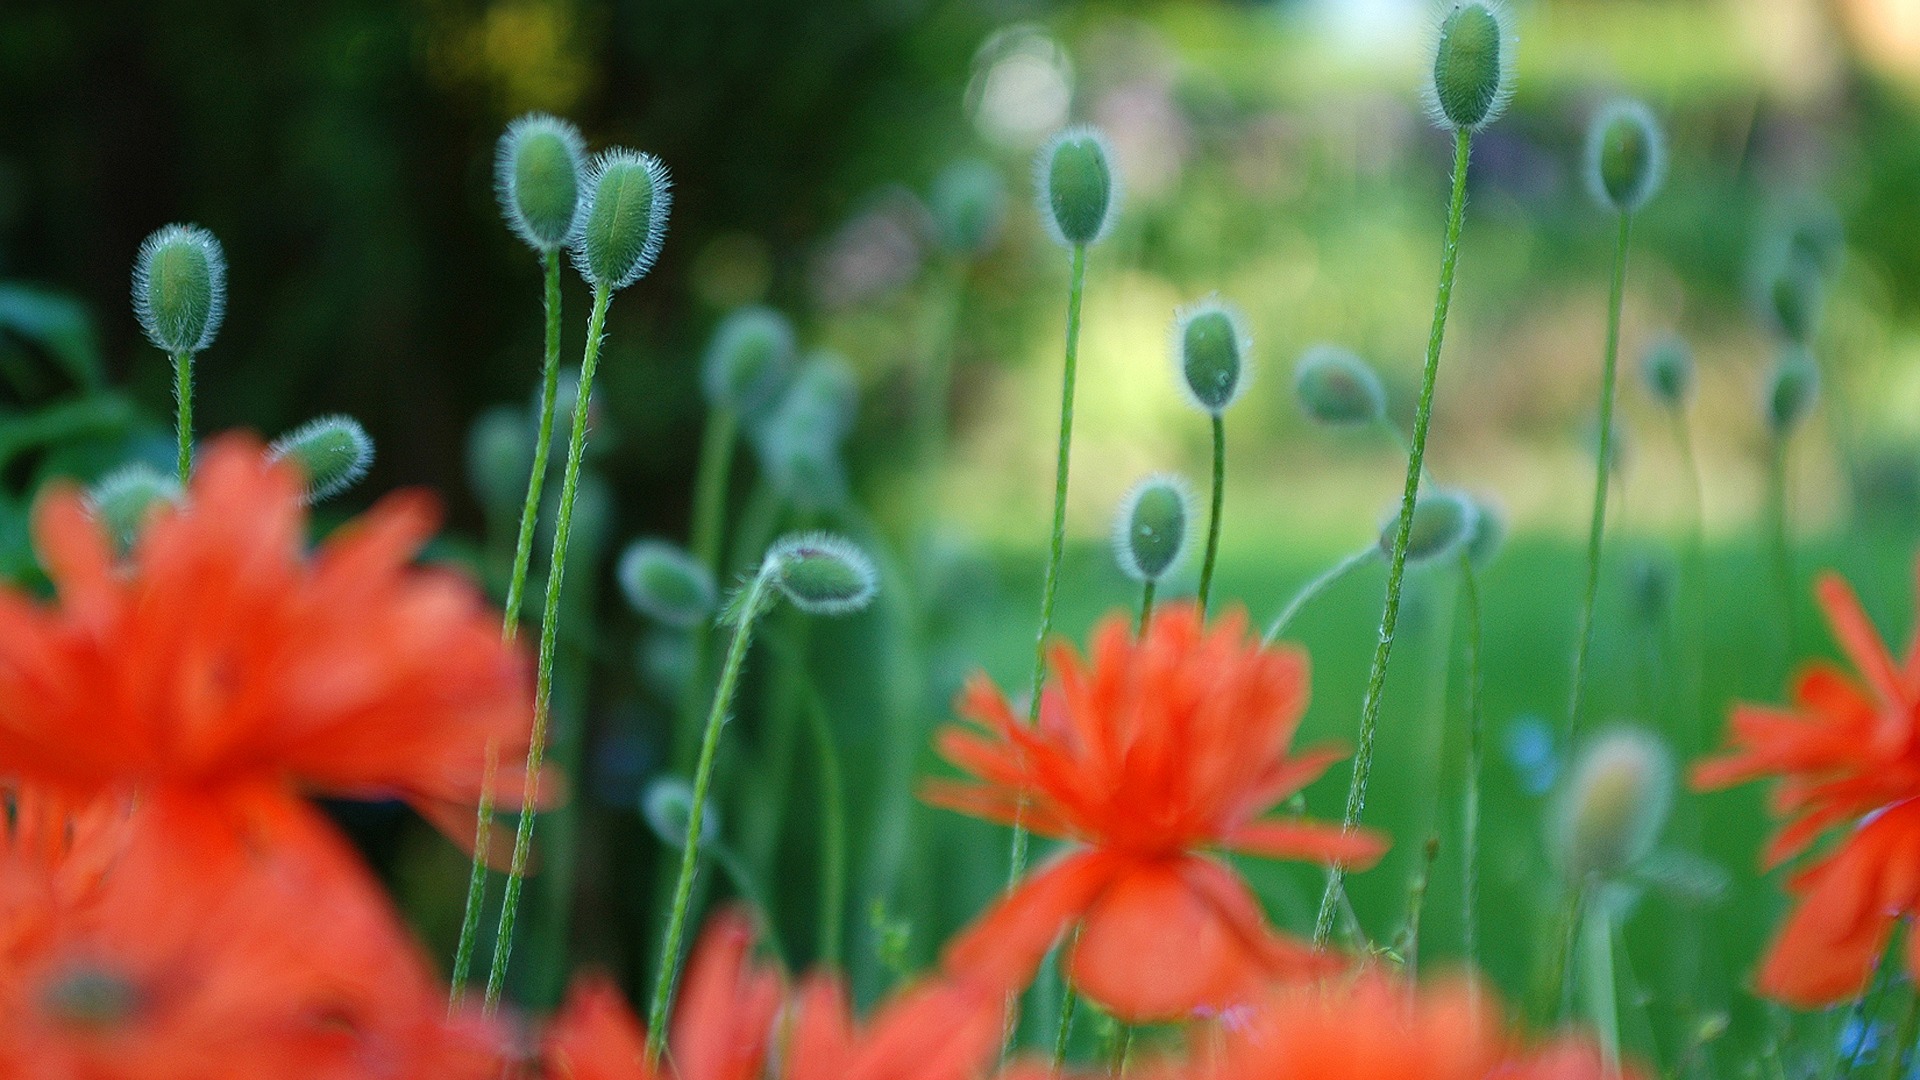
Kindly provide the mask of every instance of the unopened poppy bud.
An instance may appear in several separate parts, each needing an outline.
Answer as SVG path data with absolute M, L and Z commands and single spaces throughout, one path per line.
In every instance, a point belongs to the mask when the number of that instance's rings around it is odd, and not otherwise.
M 1774 437 L 1786 437 L 1802 422 L 1817 400 L 1820 372 L 1805 347 L 1794 345 L 1785 350 L 1770 376 L 1765 397 L 1766 419 Z
M 572 241 L 575 264 L 581 276 L 597 288 L 616 290 L 626 288 L 649 270 L 657 258 L 664 239 L 671 200 L 670 182 L 665 166 L 652 155 L 624 148 L 613 148 L 595 156 L 585 179 L 586 201 L 579 230 Z
M 851 430 L 858 408 L 858 383 L 849 364 L 837 354 L 825 350 L 812 355 L 798 372 L 777 408 L 754 433 L 764 465 L 776 490 L 799 508 L 817 510 L 842 505 L 847 493 L 841 446 Z
M 815 533 L 787 537 L 777 542 L 767 555 L 774 576 L 773 583 L 797 608 L 809 614 L 838 615 L 856 612 L 869 605 L 877 592 L 877 574 L 870 559 L 859 548 L 841 537 Z
M 1192 512 L 1192 497 L 1184 481 L 1176 475 L 1160 474 L 1145 478 L 1134 486 L 1122 500 L 1115 522 L 1112 540 L 1116 561 L 1127 576 L 1141 583 L 1158 581 L 1179 562 L 1186 549 Z
M 1667 815 L 1672 797 L 1673 767 L 1667 746 L 1651 733 L 1636 728 L 1620 728 L 1599 734 L 1579 755 L 1560 793 L 1550 820 L 1550 847 L 1570 881 L 1616 877 L 1651 853 Z
M 1297 364 L 1294 385 L 1303 410 L 1311 420 L 1330 426 L 1359 426 L 1378 422 L 1385 414 L 1386 398 L 1384 388 L 1377 374 L 1358 356 L 1343 348 L 1324 344 L 1310 347 Z
M 1179 310 L 1174 321 L 1174 349 L 1181 376 L 1181 384 L 1195 407 L 1218 417 L 1242 394 L 1248 382 L 1251 339 L 1239 310 L 1214 296 Z
M 703 360 L 702 373 L 703 388 L 710 405 L 746 417 L 762 414 L 779 403 L 793 378 L 795 363 L 794 331 L 788 318 L 776 310 L 762 306 L 748 306 L 731 311 L 716 328 Z
M 1590 193 L 1603 205 L 1626 215 L 1639 211 L 1650 199 L 1665 178 L 1666 158 L 1664 135 L 1652 111 L 1639 101 L 1627 99 L 1608 103 L 1594 117 L 1588 131 L 1585 156 L 1585 167 Z
M 1417 565 L 1435 561 L 1456 554 L 1472 533 L 1478 511 L 1472 501 L 1460 493 L 1446 490 L 1427 490 L 1417 497 L 1406 553 L 1407 565 Z M 1399 514 L 1397 509 L 1386 517 L 1379 532 L 1378 542 L 1381 553 L 1390 558 L 1399 526 Z
M 663 843 L 675 851 L 684 848 L 694 799 L 692 786 L 679 777 L 663 777 L 649 785 L 642 796 L 641 811 L 650 828 Z M 701 814 L 700 843 L 704 849 L 720 835 L 719 809 L 710 799 Z
M 1513 52 L 1515 40 L 1510 27 L 1511 16 L 1497 0 L 1469 0 L 1449 3 L 1441 8 L 1435 33 L 1430 82 L 1422 89 L 1431 117 L 1442 126 L 1474 132 L 1495 120 L 1503 112 L 1513 93 Z
M 579 226 L 584 206 L 582 183 L 586 169 L 584 142 L 573 124 L 548 115 L 533 113 L 513 121 L 499 139 L 496 150 L 495 171 L 496 194 L 511 230 L 532 248 L 544 254 L 564 246 Z
M 1507 530 L 1504 515 L 1490 502 L 1483 498 L 1473 498 L 1472 524 L 1464 543 L 1464 553 L 1475 570 L 1484 568 L 1498 553 L 1506 538 Z
M 361 425 L 350 416 L 337 415 L 317 418 L 275 440 L 268 449 L 271 460 L 291 460 L 300 470 L 306 485 L 305 500 L 310 503 L 321 501 L 349 488 L 366 474 L 374 459 L 374 444 Z
M 149 340 L 161 350 L 174 355 L 200 352 L 210 346 L 221 324 L 226 300 L 226 264 L 221 244 L 210 232 L 196 225 L 175 224 L 156 231 L 143 242 L 137 254 L 133 279 L 133 299 L 136 316 Z
M 502 405 L 488 410 L 477 419 L 468 434 L 466 449 L 467 476 L 471 490 L 490 515 L 499 520 L 516 511 L 524 497 L 532 462 L 536 436 L 518 408 Z
M 1808 263 L 1790 259 L 1775 270 L 1769 279 L 1766 292 L 1768 311 L 1775 325 L 1788 341 L 1804 344 L 1809 343 L 1815 335 L 1824 303 L 1824 291 L 1818 271 Z
M 1036 186 L 1041 199 L 1042 216 L 1055 239 L 1067 247 L 1083 247 L 1095 243 L 1107 233 L 1117 212 L 1119 197 L 1111 153 L 1104 135 L 1090 126 L 1079 126 L 1060 132 L 1041 149 L 1036 161 Z
M 939 241 L 947 251 L 960 256 L 978 256 L 992 247 L 999 237 L 1005 216 L 1006 184 L 999 170 L 979 159 L 965 159 L 947 166 L 934 181 L 929 198 L 929 207 Z
M 700 625 L 712 616 L 718 604 L 718 592 L 714 579 L 705 566 L 682 548 L 660 540 L 639 540 L 630 545 L 620 557 L 616 570 L 616 578 L 627 601 L 639 613 L 671 627 L 690 628 Z
M 1655 341 L 1642 358 L 1641 373 L 1649 393 L 1657 400 L 1668 407 L 1677 408 L 1684 406 L 1690 396 L 1694 380 L 1694 365 L 1691 351 L 1685 340 L 1674 334 Z
M 113 538 L 123 547 L 130 545 L 151 513 L 163 506 L 178 504 L 182 497 L 181 488 L 175 477 L 162 474 L 146 464 L 136 462 L 114 471 L 95 483 L 87 492 L 87 502 L 96 518 Z

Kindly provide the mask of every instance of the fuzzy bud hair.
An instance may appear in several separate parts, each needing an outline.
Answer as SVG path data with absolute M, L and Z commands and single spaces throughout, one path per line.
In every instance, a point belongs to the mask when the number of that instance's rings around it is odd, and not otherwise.
M 1055 241 L 1068 249 L 1095 244 L 1111 230 L 1124 195 L 1112 148 L 1104 133 L 1089 124 L 1065 128 L 1050 139 L 1035 156 L 1034 185 L 1042 221 Z
M 211 232 L 195 224 L 172 224 L 155 231 L 141 245 L 136 256 L 132 288 L 134 311 L 147 338 L 158 348 L 172 355 L 199 353 L 211 345 L 221 325 L 226 304 L 227 265 L 221 244 Z
M 581 224 L 573 236 L 572 249 L 577 272 L 592 285 L 616 291 L 628 287 L 651 269 L 663 245 L 672 198 L 671 181 L 665 165 L 653 155 L 625 148 L 612 148 L 597 155 L 588 167 Z
M 1498 119 L 1509 105 L 1514 92 L 1517 39 L 1511 13 L 1501 0 L 1444 0 L 1434 8 L 1428 35 L 1428 63 L 1421 90 L 1422 103 L 1431 120 L 1440 128 L 1476 132 Z
M 539 253 L 549 253 L 566 245 L 580 227 L 585 207 L 585 187 L 583 182 L 587 169 L 584 141 L 574 124 L 545 114 L 532 112 L 513 121 L 497 141 L 495 163 L 495 191 L 504 216 L 512 232 Z

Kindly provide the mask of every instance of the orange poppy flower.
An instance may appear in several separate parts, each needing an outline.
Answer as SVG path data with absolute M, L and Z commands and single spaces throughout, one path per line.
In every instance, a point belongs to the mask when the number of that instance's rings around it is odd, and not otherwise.
M 982 1075 L 999 1050 L 1003 1013 L 1000 999 L 962 982 L 928 982 L 908 989 L 883 1002 L 863 1027 L 854 1027 L 844 988 L 836 978 L 815 975 L 801 990 L 786 1053 L 784 1080 L 972 1080 Z
M 13 828 L 0 824 L 0 1075 L 21 1080 L 254 1080 L 268 1076 L 305 1080 L 493 1080 L 502 1058 L 499 1034 L 475 1016 L 446 1017 L 444 993 L 351 852 L 308 813 L 286 813 L 271 837 L 239 837 L 198 800 L 167 796 L 93 807 L 70 820 L 51 812 L 35 792 L 13 795 Z
M 612 982 L 601 975 L 578 979 L 542 1042 L 541 1073 L 545 1080 L 655 1080 L 662 1071 L 680 1080 L 753 1080 L 761 1074 L 785 991 L 777 969 L 755 964 L 750 956 L 755 936 L 751 920 L 742 910 L 728 909 L 710 920 L 690 958 L 671 1025 L 666 1052 L 668 1069 L 656 1071 L 645 1060 L 646 1033 Z
M 418 493 L 392 496 L 308 555 L 300 480 L 291 465 L 271 462 L 251 439 L 227 436 L 205 450 L 183 505 L 156 513 L 123 563 L 77 490 L 63 486 L 44 495 L 35 514 L 36 545 L 59 597 L 51 606 L 0 587 L 0 774 L 84 795 L 112 788 L 182 787 L 219 799 L 273 798 L 298 788 L 348 797 L 404 797 L 457 837 L 470 835 L 489 742 L 496 744 L 504 779 L 529 742 L 530 691 L 524 659 L 501 642 L 498 622 L 472 584 L 451 571 L 410 565 L 436 524 L 431 501 Z
M 1702 789 L 1720 788 L 1764 777 L 1776 777 L 1769 808 L 1783 824 L 1761 858 L 1768 870 L 1804 852 L 1830 829 L 1852 827 L 1834 846 L 1799 871 L 1788 885 L 1801 898 L 1764 958 L 1757 982 L 1762 994 L 1804 1008 L 1852 999 L 1865 987 L 1896 923 L 1920 911 L 1920 781 L 1920 638 L 1899 661 L 1891 656 L 1848 585 L 1829 573 L 1817 582 L 1817 594 L 1832 630 L 1856 673 L 1822 661 L 1812 664 L 1798 678 L 1789 708 L 1737 705 L 1730 718 L 1729 753 L 1696 766 L 1692 782 Z M 1920 935 L 1909 935 L 1908 969 L 1920 977 Z
M 958 708 L 984 732 L 949 727 L 938 737 L 942 755 L 977 779 L 928 785 L 928 801 L 995 821 L 1024 822 L 1035 834 L 1074 841 L 1074 848 L 1032 875 L 948 947 L 949 970 L 1014 988 L 1030 979 L 1044 954 L 1072 924 L 1081 926 L 1066 971 L 1080 990 L 1125 1020 L 1167 1019 L 1242 998 L 1266 978 L 1325 970 L 1328 958 L 1270 930 L 1255 896 L 1214 850 L 1365 866 L 1378 859 L 1387 843 L 1371 833 L 1304 821 L 1262 818 L 1269 809 L 1319 776 L 1342 752 L 1325 748 L 1288 754 L 1307 699 L 1307 657 L 1292 647 L 1265 648 L 1249 637 L 1244 615 L 1236 610 L 1206 629 L 1194 605 L 1160 608 L 1138 641 L 1123 616 L 1111 617 L 1096 630 L 1090 663 L 1065 647 L 1056 648 L 1037 726 L 1029 728 L 990 683 L 976 679 Z

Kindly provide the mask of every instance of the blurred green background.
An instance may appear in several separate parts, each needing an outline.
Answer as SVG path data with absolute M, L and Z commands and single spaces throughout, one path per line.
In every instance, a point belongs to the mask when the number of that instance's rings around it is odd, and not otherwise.
M 374 475 L 325 521 L 399 484 L 442 491 L 452 527 L 445 551 L 499 583 L 514 457 L 469 454 L 482 412 L 517 431 L 539 365 L 538 265 L 501 225 L 491 186 L 493 141 L 510 118 L 534 108 L 575 119 L 596 147 L 620 142 L 659 154 L 675 174 L 676 201 L 662 262 L 614 304 L 597 403 L 589 510 L 561 682 L 562 753 L 582 782 L 544 843 L 574 853 L 545 882 L 519 996 L 551 1001 L 564 966 L 557 943 L 639 985 L 651 961 L 659 848 L 635 807 L 661 766 L 679 641 L 643 625 L 613 589 L 611 557 L 634 536 L 684 538 L 703 409 L 697 358 L 717 318 L 740 303 L 768 302 L 793 315 L 806 345 L 844 354 L 861 390 L 845 461 L 853 503 L 795 512 L 744 454 L 734 477 L 736 522 L 832 524 L 887 552 L 889 601 L 842 626 L 779 620 L 728 742 L 723 825 L 797 962 L 813 956 L 818 780 L 786 723 L 814 683 L 845 751 L 854 828 L 847 963 L 868 995 L 991 896 L 1002 871 L 1002 835 L 903 801 L 958 679 L 980 665 L 1009 687 L 1026 671 L 1048 501 L 1066 265 L 1031 209 L 1028 160 L 1065 121 L 1098 122 L 1112 137 L 1127 195 L 1116 233 L 1091 256 L 1062 630 L 1074 637 L 1132 596 L 1100 546 L 1115 502 L 1149 470 L 1203 471 L 1208 427 L 1176 394 L 1166 332 L 1175 306 L 1217 290 L 1248 312 L 1259 365 L 1253 391 L 1231 414 L 1224 590 L 1264 621 L 1306 577 L 1366 541 L 1401 479 L 1391 445 L 1309 428 L 1289 393 L 1292 361 L 1313 342 L 1342 342 L 1379 366 L 1403 420 L 1419 375 L 1444 209 L 1447 145 L 1417 107 L 1425 0 L 1050 3 L 1039 0 L 328 0 L 307 4 L 11 0 L 0 15 L 0 568 L 26 572 L 25 507 L 40 484 L 170 452 L 168 371 L 127 310 L 128 274 L 139 240 L 164 222 L 195 220 L 223 239 L 232 271 L 228 323 L 198 367 L 200 429 L 278 432 L 320 412 L 351 412 L 380 448 Z M 1515 109 L 1480 139 L 1429 464 L 1505 508 L 1516 540 L 1485 578 L 1490 735 L 1486 963 L 1518 999 L 1556 899 L 1541 839 L 1539 787 L 1566 698 L 1612 225 L 1584 193 L 1577 162 L 1585 118 L 1613 93 L 1643 96 L 1669 125 L 1672 179 L 1637 223 L 1624 326 L 1621 460 L 1591 712 L 1661 727 L 1683 755 L 1714 742 L 1726 700 L 1778 696 L 1788 649 L 1760 546 L 1767 446 L 1759 395 L 1778 346 L 1754 296 L 1769 245 L 1795 226 L 1844 235 L 1815 348 L 1826 381 L 1820 410 L 1794 444 L 1790 495 L 1800 573 L 1831 564 L 1857 578 L 1883 628 L 1905 633 L 1920 509 L 1920 19 L 1909 0 L 1535 0 L 1516 3 L 1522 57 Z M 1704 910 L 1654 892 L 1628 921 L 1629 1042 L 1669 1065 L 1725 1011 L 1733 1029 L 1713 1045 L 1731 1063 L 1778 1032 L 1744 983 L 1781 901 L 1748 871 L 1764 827 L 1757 790 L 1682 802 L 1667 839 L 1720 863 L 1735 883 Z M 1420 577 L 1394 667 L 1372 813 L 1400 847 L 1354 887 L 1356 907 L 1376 939 L 1392 936 L 1426 831 L 1443 836 L 1428 912 L 1428 957 L 1457 949 L 1458 604 L 1448 575 Z M 1350 740 L 1378 602 L 1379 578 L 1361 573 L 1315 604 L 1298 628 L 1316 663 L 1310 737 Z M 1634 377 L 1641 350 L 1669 331 L 1693 343 L 1709 573 L 1664 600 L 1647 583 L 1675 566 L 1694 513 L 1671 428 Z M 448 941 L 463 871 L 456 854 L 392 808 L 343 808 L 437 950 Z M 926 199 L 943 168 L 972 157 L 1006 177 L 1007 218 L 985 251 L 958 257 L 938 244 Z M 950 442 L 937 467 L 911 452 L 925 372 L 951 362 Z M 1304 930 L 1314 875 L 1254 867 L 1276 920 Z M 566 352 L 578 356 L 585 291 L 568 275 Z M 1344 768 L 1308 795 L 1313 813 L 1338 813 Z M 1809 608 L 1798 615 L 1802 647 L 1828 648 Z M 1817 1017 L 1788 1032 L 1818 1050 L 1829 1031 Z M 1686 678 L 1697 645 L 1708 665 L 1697 700 Z M 774 800 L 762 778 L 773 766 L 795 772 Z

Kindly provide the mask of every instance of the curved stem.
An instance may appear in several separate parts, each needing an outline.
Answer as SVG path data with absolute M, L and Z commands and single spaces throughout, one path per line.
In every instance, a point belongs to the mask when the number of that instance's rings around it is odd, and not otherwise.
M 753 623 L 760 613 L 777 565 L 773 559 L 765 560 L 748 589 L 707 718 L 695 776 L 686 837 L 648 1015 L 647 1058 L 649 1065 L 658 1063 L 665 1042 L 670 1001 L 680 962 L 680 952 L 699 857 L 701 827 L 721 731 L 737 685 L 750 642 Z
M 1154 606 L 1157 583 L 1156 579 L 1148 579 L 1143 585 L 1141 606 L 1136 629 L 1136 638 L 1143 637 L 1150 620 Z
M 190 483 L 193 455 L 192 390 L 192 371 L 194 356 L 193 352 L 183 351 L 172 355 L 175 372 L 175 391 L 177 410 L 176 430 L 177 438 L 177 469 L 178 479 L 183 489 Z
M 1440 277 L 1409 454 L 1400 514 L 1389 562 L 1386 596 L 1378 639 L 1362 707 L 1359 738 L 1342 826 L 1355 827 L 1363 812 L 1382 694 L 1396 630 L 1407 551 L 1424 459 L 1446 320 L 1451 298 L 1464 211 L 1471 133 L 1463 128 L 1456 133 L 1452 186 Z M 1323 948 L 1330 937 L 1343 888 L 1345 867 L 1336 863 L 1331 869 L 1316 921 L 1314 945 Z
M 1587 570 L 1574 659 L 1567 723 L 1568 745 L 1572 746 L 1578 734 L 1587 663 L 1593 636 L 1594 610 L 1598 584 L 1608 494 L 1612 470 L 1612 441 L 1617 359 L 1631 223 L 1631 214 L 1619 214 L 1619 225 L 1612 267 L 1608 319 L 1600 394 L 1598 444 L 1587 553 Z
M 1467 696 L 1468 746 L 1462 820 L 1462 878 L 1463 958 L 1470 969 L 1477 963 L 1478 849 L 1484 726 L 1483 722 L 1481 668 L 1482 625 L 1477 576 L 1470 560 L 1464 553 L 1461 557 L 1463 591 L 1467 607 Z
M 597 365 L 611 289 L 596 284 L 587 333 L 547 577 L 537 660 L 532 732 L 529 745 L 522 803 L 485 998 L 487 1010 L 495 1009 L 502 993 L 538 805 L 540 773 L 545 755 L 560 601 L 582 456 L 584 452 L 593 378 Z
M 1263 643 L 1269 645 L 1279 640 L 1293 620 L 1308 603 L 1352 570 L 1370 561 L 1378 552 L 1377 546 L 1371 544 L 1346 556 L 1307 583 L 1292 597 L 1270 625 L 1263 638 Z
M 1211 501 L 1208 533 L 1198 592 L 1198 601 L 1203 621 L 1208 609 L 1211 586 L 1216 564 L 1221 532 L 1224 491 L 1225 437 L 1223 416 L 1215 412 L 1211 417 L 1213 455 Z

